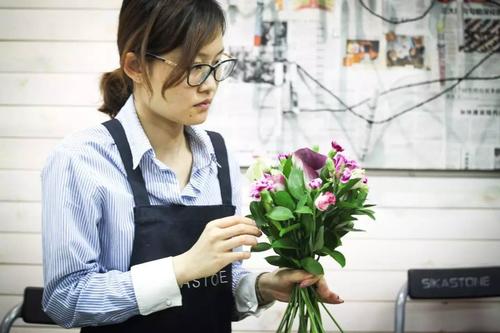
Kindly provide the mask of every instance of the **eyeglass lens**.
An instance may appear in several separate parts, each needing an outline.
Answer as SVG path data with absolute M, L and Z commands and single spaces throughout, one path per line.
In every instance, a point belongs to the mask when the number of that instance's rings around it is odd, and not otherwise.
M 209 65 L 204 64 L 200 64 L 192 67 L 189 74 L 189 85 L 199 85 L 203 83 L 207 79 L 210 74 L 212 69 Z M 236 62 L 231 60 L 227 60 L 220 63 L 215 66 L 214 74 L 217 81 L 221 81 L 227 79 L 231 74 L 235 66 Z

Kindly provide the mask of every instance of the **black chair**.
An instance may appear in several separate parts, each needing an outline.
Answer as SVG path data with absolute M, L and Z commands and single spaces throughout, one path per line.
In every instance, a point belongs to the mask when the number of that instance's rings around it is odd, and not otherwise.
M 405 307 L 407 298 L 414 299 L 456 299 L 471 298 L 496 297 L 500 296 L 500 266 L 494 267 L 457 268 L 451 269 L 412 269 L 408 271 L 408 279 L 399 292 L 396 299 L 395 318 L 395 333 L 404 333 L 405 317 Z
M 56 325 L 42 310 L 41 301 L 42 300 L 43 288 L 37 287 L 26 287 L 24 293 L 23 302 L 13 307 L 4 317 L 0 325 L 0 333 L 8 333 L 17 318 L 22 318 L 26 323 Z

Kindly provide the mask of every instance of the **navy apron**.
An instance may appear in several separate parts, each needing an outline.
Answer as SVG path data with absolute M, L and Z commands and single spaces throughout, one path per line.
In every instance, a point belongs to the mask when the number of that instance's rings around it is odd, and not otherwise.
M 135 203 L 134 212 L 135 231 L 130 266 L 183 253 L 190 249 L 199 238 L 207 223 L 215 219 L 235 215 L 235 208 L 232 204 L 231 184 L 226 149 L 223 138 L 217 133 L 207 131 L 213 144 L 217 160 L 219 164 L 218 175 L 222 200 L 222 205 L 188 206 L 172 204 L 166 205 L 151 205 L 140 168 L 133 169 L 132 157 L 130 149 L 123 127 L 116 118 L 103 123 L 113 137 L 122 159 L 133 194 Z M 84 333 L 95 332 L 129 332 L 152 333 L 156 332 L 189 333 L 193 332 L 216 333 L 231 332 L 231 322 L 235 307 L 232 292 L 232 265 L 230 264 L 213 276 L 191 281 L 181 286 L 182 306 L 168 308 L 145 316 L 137 315 L 120 324 L 85 327 L 80 330 Z

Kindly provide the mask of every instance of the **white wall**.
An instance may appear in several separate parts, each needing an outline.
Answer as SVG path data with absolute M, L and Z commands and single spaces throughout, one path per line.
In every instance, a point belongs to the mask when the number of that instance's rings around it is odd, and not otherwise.
M 0 0 L 0 286 L 0 317 L 21 300 L 23 287 L 42 285 L 40 218 L 40 169 L 49 150 L 65 135 L 78 129 L 107 119 L 95 110 L 99 102 L 98 73 L 116 68 L 119 60 L 114 42 L 120 0 Z M 324 262 L 330 287 L 345 299 L 345 304 L 330 308 L 346 331 L 367 332 L 387 332 L 393 329 L 394 299 L 410 268 L 454 267 L 500 265 L 500 179 L 498 173 L 459 173 L 393 172 L 372 170 L 369 174 L 371 186 L 371 201 L 378 205 L 376 222 L 362 220 L 359 226 L 369 232 L 348 236 L 343 249 L 348 259 L 347 268 L 339 269 L 333 262 Z M 500 299 L 445 302 L 411 301 L 408 307 L 407 330 L 415 332 L 469 332 L 473 331 L 500 332 Z M 284 309 L 284 302 L 271 308 L 259 318 L 248 318 L 233 325 L 235 333 L 273 331 Z M 246 267 L 257 271 L 273 269 L 262 259 L 262 253 L 247 261 Z M 60 329 L 31 327 L 19 322 L 13 332 L 60 332 Z

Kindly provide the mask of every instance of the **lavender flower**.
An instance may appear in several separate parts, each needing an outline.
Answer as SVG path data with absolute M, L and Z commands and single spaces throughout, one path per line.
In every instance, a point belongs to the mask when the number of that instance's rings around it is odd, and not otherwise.
M 308 183 L 308 186 L 312 189 L 316 189 L 320 188 L 323 182 L 322 182 L 321 178 L 316 178 L 312 180 Z

